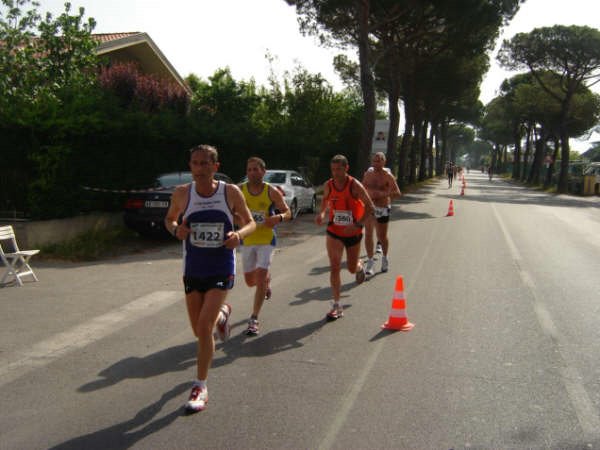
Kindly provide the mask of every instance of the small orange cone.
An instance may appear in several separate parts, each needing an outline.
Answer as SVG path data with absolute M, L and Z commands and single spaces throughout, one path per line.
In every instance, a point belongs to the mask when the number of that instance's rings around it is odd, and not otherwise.
M 454 213 L 453 200 L 450 200 L 449 205 L 447 216 L 454 216 Z
M 389 316 L 388 321 L 384 323 L 380 328 L 384 329 L 405 331 L 409 331 L 414 328 L 414 324 L 409 322 L 406 313 L 406 302 L 404 292 L 402 276 L 397 276 L 394 295 L 392 302 L 392 307 Z

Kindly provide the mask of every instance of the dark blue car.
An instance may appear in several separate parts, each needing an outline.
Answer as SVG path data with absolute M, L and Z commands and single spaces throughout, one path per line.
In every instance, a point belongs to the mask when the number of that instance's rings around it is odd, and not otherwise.
M 166 230 L 164 226 L 164 219 L 170 204 L 171 195 L 177 185 L 188 183 L 192 181 L 192 176 L 191 172 L 173 172 L 159 175 L 156 180 L 154 187 L 150 189 L 132 192 L 126 201 L 124 209 L 124 221 L 126 226 L 135 231 L 143 235 L 150 236 L 157 236 L 170 235 Z M 223 173 L 218 172 L 214 174 L 214 178 L 228 183 L 232 183 L 231 178 Z

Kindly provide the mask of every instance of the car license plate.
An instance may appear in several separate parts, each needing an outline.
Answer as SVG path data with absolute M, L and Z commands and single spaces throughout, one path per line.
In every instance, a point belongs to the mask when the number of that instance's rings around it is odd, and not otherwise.
M 146 207 L 151 208 L 168 208 L 169 204 L 169 202 L 167 201 L 146 201 L 145 204 Z

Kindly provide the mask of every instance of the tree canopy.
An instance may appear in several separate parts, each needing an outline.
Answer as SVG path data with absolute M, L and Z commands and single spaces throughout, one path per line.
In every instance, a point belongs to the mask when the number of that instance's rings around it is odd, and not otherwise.
M 301 31 L 319 36 L 325 44 L 357 48 L 360 77 L 350 75 L 350 65 L 338 60 L 338 67 L 344 67 L 344 79 L 351 81 L 360 79 L 365 115 L 362 133 L 366 138 L 360 148 L 359 154 L 367 163 L 373 132 L 372 122 L 376 114 L 373 107 L 375 86 L 387 93 L 390 118 L 388 161 L 399 168 L 398 178 L 401 185 L 407 173 L 409 182 L 414 180 L 418 166 L 420 179 L 425 176 L 424 169 L 429 159 L 429 167 L 433 167 L 432 138 L 426 140 L 423 135 L 429 127 L 432 136 L 437 133 L 438 125 L 445 129 L 451 120 L 467 111 L 475 111 L 482 106 L 477 104 L 478 88 L 487 67 L 486 51 L 491 49 L 501 26 L 514 16 L 521 1 L 491 0 L 461 0 L 458 5 L 441 0 L 411 1 L 386 0 L 374 2 L 367 0 L 286 0 L 288 4 L 296 5 Z M 396 152 L 399 119 L 398 104 L 401 99 L 404 105 L 406 125 L 400 151 Z M 446 155 L 437 150 L 438 167 Z M 445 83 L 453 78 L 456 83 Z
M 561 165 L 557 192 L 567 192 L 569 156 L 570 155 L 569 138 L 574 135 L 569 130 L 569 114 L 575 102 L 574 98 L 581 87 L 588 88 L 600 80 L 600 31 L 586 26 L 570 26 L 556 25 L 552 27 L 537 28 L 528 33 L 519 33 L 510 40 L 505 40 L 497 58 L 504 67 L 511 69 L 528 69 L 539 85 L 560 107 L 558 127 L 561 145 Z M 553 85 L 549 84 L 549 79 L 542 76 L 549 72 L 557 73 L 557 78 L 551 78 Z

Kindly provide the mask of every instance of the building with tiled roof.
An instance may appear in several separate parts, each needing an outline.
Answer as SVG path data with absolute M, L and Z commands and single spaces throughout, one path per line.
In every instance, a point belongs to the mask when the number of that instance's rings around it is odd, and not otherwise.
M 112 62 L 136 62 L 141 72 L 172 80 L 178 84 L 187 92 L 191 95 L 191 91 L 183 79 L 167 59 L 147 33 L 139 32 L 124 32 L 120 33 L 92 34 L 92 38 L 98 42 L 97 55 L 106 57 Z

